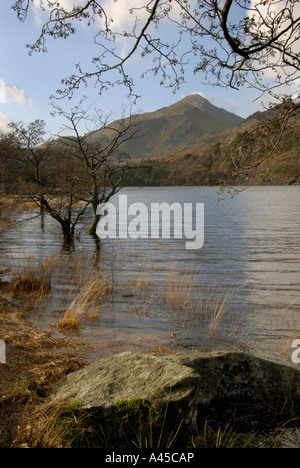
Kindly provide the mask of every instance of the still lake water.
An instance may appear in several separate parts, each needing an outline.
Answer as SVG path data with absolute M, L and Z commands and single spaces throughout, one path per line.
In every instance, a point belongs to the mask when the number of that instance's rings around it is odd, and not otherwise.
M 43 231 L 37 218 L 0 231 L 0 267 L 10 267 L 8 278 L 19 271 L 26 262 L 38 263 L 50 255 L 55 259 L 56 266 L 52 281 L 52 293 L 32 316 L 38 326 L 48 326 L 60 320 L 63 315 L 61 311 L 71 303 L 78 288 L 78 278 L 86 276 L 96 267 L 105 272 L 112 286 L 111 292 L 98 317 L 84 322 L 78 333 L 97 346 L 91 359 L 107 354 L 125 350 L 186 349 L 195 348 L 205 350 L 219 348 L 239 349 L 272 360 L 291 364 L 292 341 L 300 336 L 300 187 L 253 187 L 232 198 L 227 194 L 220 198 L 217 187 L 125 188 L 119 194 L 128 195 L 128 203 L 141 202 L 147 205 L 157 202 L 205 203 L 205 244 L 200 250 L 185 250 L 185 239 L 104 239 L 97 254 L 94 240 L 85 233 L 89 220 L 89 213 L 73 252 L 62 252 L 59 226 L 48 217 Z M 13 214 L 19 220 L 31 217 L 31 212 Z M 118 207 L 118 194 L 114 199 Z

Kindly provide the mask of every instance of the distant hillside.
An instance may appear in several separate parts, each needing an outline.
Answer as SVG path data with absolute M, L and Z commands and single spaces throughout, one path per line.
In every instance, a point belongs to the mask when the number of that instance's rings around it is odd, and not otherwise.
M 232 175 L 228 181 L 229 185 L 246 185 L 250 182 L 254 185 L 279 185 L 300 184 L 300 136 L 299 131 L 300 117 L 298 116 L 288 125 L 272 157 L 261 164 L 256 172 L 241 170 L 235 173 L 233 165 L 230 169 L 231 155 L 236 163 L 245 163 L 245 165 L 254 165 L 268 154 L 272 146 L 272 141 L 264 136 L 260 130 L 265 113 L 257 112 L 234 128 L 213 136 L 210 136 L 195 149 L 187 146 L 184 151 L 171 153 L 163 158 L 155 158 L 150 161 L 137 161 L 135 169 L 128 173 L 123 184 L 135 186 L 156 186 L 171 185 L 175 186 L 190 185 L 221 185 L 223 174 L 222 164 L 226 158 Z M 241 162 L 241 155 L 246 160 Z M 272 140 L 276 142 L 276 137 Z
M 128 154 L 134 159 L 148 159 L 165 156 L 175 152 L 194 149 L 199 147 L 208 137 L 234 128 L 243 122 L 242 118 L 221 108 L 215 106 L 201 96 L 197 94 L 189 96 L 170 106 L 158 110 L 154 112 L 146 113 L 139 116 L 140 126 L 138 139 L 130 140 L 123 145 L 120 149 Z M 111 133 L 108 129 L 94 132 L 87 141 L 92 144 L 99 143 L 109 137 Z M 113 128 L 118 126 L 118 120 L 110 125 Z
M 275 137 L 268 139 L 262 131 L 264 118 L 270 117 L 270 111 L 256 113 L 244 119 L 213 105 L 199 95 L 191 95 L 168 107 L 138 116 L 140 123 L 139 132 L 140 136 L 124 143 L 120 150 L 130 155 L 134 160 L 134 166 L 125 176 L 123 184 L 129 186 L 200 185 L 219 185 L 223 179 L 223 169 L 225 168 L 229 177 L 228 183 L 236 185 L 246 185 L 250 182 L 255 185 L 264 184 L 282 185 L 300 183 L 300 137 L 299 133 L 300 117 L 296 115 L 294 122 L 290 122 L 278 145 Z M 107 140 L 115 133 L 107 128 L 91 133 L 84 142 L 93 146 L 106 146 Z M 263 162 L 253 176 L 253 169 L 245 171 L 241 167 L 254 166 L 266 157 L 275 143 L 275 150 L 272 158 Z M 121 121 L 115 121 L 109 127 L 118 128 Z M 60 138 L 55 143 L 60 145 Z

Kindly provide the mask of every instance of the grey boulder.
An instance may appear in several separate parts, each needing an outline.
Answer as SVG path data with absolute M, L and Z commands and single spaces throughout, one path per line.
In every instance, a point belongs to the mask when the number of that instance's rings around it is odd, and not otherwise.
M 202 418 L 217 415 L 224 417 L 229 411 L 246 415 L 265 413 L 272 417 L 279 414 L 283 417 L 283 408 L 288 417 L 299 412 L 300 396 L 300 372 L 296 369 L 271 362 L 242 353 L 219 351 L 207 353 L 194 351 L 175 354 L 154 354 L 126 352 L 102 359 L 71 374 L 59 385 L 53 396 L 54 401 L 61 400 L 77 404 L 83 410 L 98 410 L 103 421 L 110 425 L 119 423 L 113 416 L 118 415 L 123 407 L 122 421 L 126 411 L 137 416 L 137 411 L 133 406 L 138 406 L 138 412 L 143 408 L 152 407 L 157 415 L 162 413 L 170 426 L 177 427 L 182 424 L 194 429 Z

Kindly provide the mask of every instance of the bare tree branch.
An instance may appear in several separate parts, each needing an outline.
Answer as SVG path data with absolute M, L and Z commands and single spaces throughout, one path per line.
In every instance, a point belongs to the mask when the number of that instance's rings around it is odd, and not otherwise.
M 138 8 L 128 6 L 128 18 L 135 16 L 135 23 L 124 30 L 114 25 L 113 19 L 100 3 L 95 0 L 83 1 L 81 6 L 73 7 L 69 12 L 61 7 L 57 1 L 44 0 L 40 7 L 48 17 L 41 29 L 40 35 L 34 44 L 28 45 L 30 53 L 38 51 L 46 51 L 46 42 L 49 37 L 65 39 L 76 33 L 79 23 L 84 22 L 91 27 L 91 38 L 99 48 L 99 55 L 90 58 L 95 70 L 85 70 L 77 63 L 77 72 L 63 80 L 64 88 L 59 91 L 60 97 L 69 96 L 81 85 L 87 85 L 88 80 L 94 78 L 100 93 L 114 84 L 124 84 L 128 89 L 130 94 L 134 96 L 134 82 L 126 68 L 134 55 L 151 56 L 155 65 L 149 69 L 144 61 L 140 62 L 142 75 L 150 71 L 155 75 L 160 74 L 162 84 L 178 88 L 184 80 L 184 69 L 189 66 L 196 74 L 200 72 L 214 84 L 238 88 L 243 85 L 258 87 L 260 82 L 262 91 L 288 83 L 299 78 L 299 29 L 300 25 L 299 2 L 295 0 L 251 0 L 195 0 L 191 2 L 184 0 L 147 0 Z M 18 0 L 13 7 L 21 21 L 25 21 L 31 5 L 30 0 Z M 127 41 L 128 51 L 123 57 L 118 51 L 118 42 L 120 38 Z M 165 33 L 168 26 L 174 26 L 173 33 L 178 38 L 171 44 Z M 268 82 L 261 83 L 263 74 L 268 69 L 273 75 Z M 153 35 L 157 29 L 158 36 Z M 113 78 L 117 71 L 117 78 Z

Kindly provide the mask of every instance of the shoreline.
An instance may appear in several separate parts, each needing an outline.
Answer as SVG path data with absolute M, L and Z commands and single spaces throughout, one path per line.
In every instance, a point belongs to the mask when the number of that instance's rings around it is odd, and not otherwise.
M 71 372 L 81 369 L 87 364 L 80 356 L 86 345 L 77 339 L 59 338 L 53 338 L 51 330 L 38 330 L 26 317 L 26 309 L 11 303 L 0 293 L 0 338 L 6 343 L 6 364 L 0 364 L 0 409 L 2 416 L 0 420 L 0 448 L 12 448 L 19 447 L 23 443 L 18 441 L 18 432 L 30 416 L 63 378 Z
M 47 414 L 45 408 L 49 408 L 49 397 L 54 389 L 68 374 L 81 369 L 89 364 L 83 357 L 89 346 L 81 338 L 69 338 L 65 336 L 60 338 L 54 338 L 50 329 L 37 329 L 32 322 L 28 320 L 26 309 L 11 303 L 0 292 L 0 338 L 5 341 L 7 348 L 7 355 L 6 364 L 0 364 L 0 408 L 2 416 L 0 423 L 0 448 L 57 448 L 62 447 L 59 441 L 51 440 L 41 441 L 49 428 L 53 423 L 53 413 Z M 231 442 L 242 448 L 248 448 L 265 447 L 272 447 L 298 448 L 300 444 L 300 429 L 296 427 L 283 430 L 284 426 L 282 428 L 272 429 L 271 433 L 253 434 L 246 434 L 232 433 L 230 437 Z M 28 428 L 37 430 L 38 434 L 31 440 L 28 434 Z M 43 426 L 35 428 L 35 422 L 40 419 L 42 414 Z M 215 434 L 211 434 L 213 446 Z M 193 448 L 204 448 L 197 445 Z M 61 408 L 54 410 L 59 412 Z

